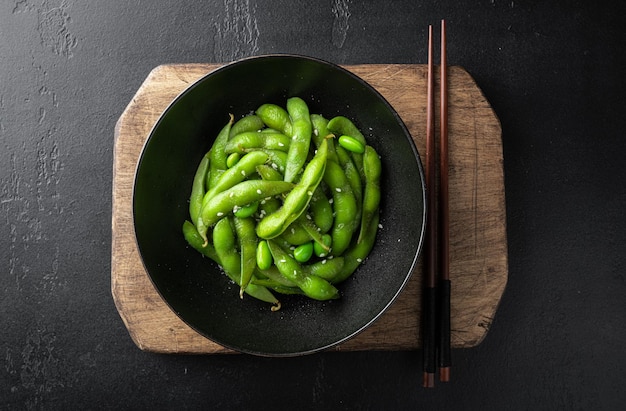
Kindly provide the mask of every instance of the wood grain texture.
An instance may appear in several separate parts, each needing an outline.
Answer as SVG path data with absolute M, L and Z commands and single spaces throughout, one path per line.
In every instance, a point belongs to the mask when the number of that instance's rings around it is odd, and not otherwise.
M 507 283 L 508 269 L 501 127 L 498 119 L 471 76 L 463 68 L 454 66 L 448 72 L 449 94 L 450 277 L 452 284 L 451 308 L 452 348 L 468 348 L 478 345 L 487 333 Z M 196 80 L 219 66 L 214 64 L 181 64 L 159 66 L 150 73 L 116 124 L 113 168 L 111 284 L 113 298 L 119 313 L 132 339 L 140 349 L 152 352 L 208 354 L 232 352 L 199 335 L 175 315 L 160 297 L 146 274 L 135 243 L 132 216 L 132 187 L 136 165 L 144 142 L 161 113 L 177 95 Z M 426 65 L 355 65 L 346 67 L 376 88 L 393 106 L 406 124 L 423 157 L 426 111 Z M 333 350 L 405 350 L 418 348 L 420 339 L 420 294 L 422 271 L 421 262 L 400 296 L 384 315 L 370 327 Z

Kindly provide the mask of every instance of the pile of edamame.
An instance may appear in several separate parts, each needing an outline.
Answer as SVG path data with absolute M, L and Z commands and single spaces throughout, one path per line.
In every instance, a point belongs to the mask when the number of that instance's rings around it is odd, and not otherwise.
M 275 294 L 297 294 L 321 301 L 339 298 L 339 292 L 335 285 L 349 277 L 371 252 L 379 226 L 381 160 L 374 148 L 368 145 L 364 136 L 350 119 L 339 115 L 328 120 L 321 115 L 311 114 L 305 101 L 297 96 L 286 100 L 286 107 L 270 103 L 261 105 L 253 114 L 249 114 L 234 122 L 233 115 L 219 133 L 209 151 L 201 160 L 193 180 L 189 204 L 190 219 L 183 223 L 183 234 L 189 245 L 218 264 L 229 278 L 239 286 L 239 295 L 243 298 L 244 293 L 271 304 L 272 312 L 280 309 L 281 305 Z

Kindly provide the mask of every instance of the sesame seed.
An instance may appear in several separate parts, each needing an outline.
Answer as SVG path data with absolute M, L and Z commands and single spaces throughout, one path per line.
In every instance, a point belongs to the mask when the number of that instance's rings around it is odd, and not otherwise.
M 217 215 L 217 217 L 221 217 L 225 214 L 223 212 L 219 212 L 215 215 Z
M 335 199 L 331 198 L 329 200 L 329 204 L 333 204 L 334 200 Z
M 383 227 L 383 225 L 382 224 L 378 224 L 378 228 L 382 229 Z
M 258 189 L 256 190 L 257 194 L 262 194 L 262 190 Z
M 313 131 L 315 136 L 318 136 L 319 135 L 319 131 L 318 129 L 314 129 Z
M 335 189 L 337 192 L 342 192 L 342 189 L 338 187 Z
M 280 142 L 278 144 L 279 147 L 284 147 L 284 143 Z
M 281 259 L 280 262 L 282 263 L 286 263 L 286 259 Z
M 313 192 L 309 190 L 308 193 L 307 191 L 308 196 L 312 196 L 313 194 Z
M 361 258 L 357 258 L 356 260 L 359 264 L 360 263 L 363 261 Z
M 323 260 L 322 260 L 321 264 L 324 265 L 322 264 L 326 264 L 327 260 L 325 259 Z M 322 254 L 321 256 L 323 256 Z
M 245 170 L 241 170 L 242 177 L 243 175 L 245 178 L 246 174 Z
M 230 199 L 231 198 L 234 196 L 234 192 L 230 192 L 229 195 Z

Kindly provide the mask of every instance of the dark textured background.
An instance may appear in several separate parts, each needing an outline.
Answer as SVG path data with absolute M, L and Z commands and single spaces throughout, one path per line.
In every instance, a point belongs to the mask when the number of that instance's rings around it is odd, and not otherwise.
M 196 1 L 142 1 L 4 0 L 0 5 L 0 204 L 3 220 L 0 237 L 0 409 L 151 409 L 155 408 L 284 409 L 619 409 L 626 401 L 626 286 L 624 277 L 626 249 L 626 172 L 623 157 L 626 152 L 626 85 L 622 77 L 626 63 L 626 8 L 622 2 L 558 2 L 489 0 L 448 2 L 375 0 L 279 1 L 248 0 Z M 473 75 L 502 121 L 508 219 L 510 278 L 502 303 L 485 341 L 477 348 L 454 351 L 453 382 L 428 390 L 421 388 L 421 352 L 327 353 L 293 359 L 271 359 L 246 356 L 162 356 L 142 352 L 134 346 L 115 309 L 110 292 L 111 190 L 114 124 L 150 70 L 161 63 L 229 61 L 247 56 L 278 52 L 306 54 L 339 63 L 425 63 L 426 26 L 445 17 L 448 23 L 449 64 L 461 65 Z

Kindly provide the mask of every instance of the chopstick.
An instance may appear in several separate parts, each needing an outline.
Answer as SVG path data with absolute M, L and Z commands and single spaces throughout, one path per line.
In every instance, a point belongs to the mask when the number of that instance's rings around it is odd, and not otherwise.
M 429 25 L 428 40 L 428 66 L 427 89 L 427 109 L 425 174 L 426 180 L 427 204 L 426 235 L 426 253 L 424 257 L 425 271 L 423 290 L 423 309 L 422 313 L 423 321 L 423 334 L 422 338 L 423 358 L 423 387 L 434 387 L 436 355 L 436 270 L 437 255 L 436 253 L 437 231 L 436 186 L 436 158 L 434 112 L 434 89 L 432 25 Z
M 450 345 L 450 300 L 451 284 L 449 276 L 449 228 L 448 173 L 448 91 L 447 68 L 446 35 L 445 20 L 441 20 L 441 52 L 440 75 L 440 140 L 439 195 L 439 258 L 440 267 L 439 296 L 439 339 L 438 344 L 440 381 L 449 383 L 450 377 L 451 358 Z
M 437 190 L 437 149 L 435 140 L 434 103 L 433 36 L 433 27 L 429 24 L 428 43 L 427 110 L 426 131 L 426 162 L 425 171 L 427 196 L 426 251 L 424 258 L 425 270 L 423 289 L 423 330 L 423 387 L 434 388 L 435 364 L 439 356 L 439 365 L 440 381 L 447 383 L 450 379 L 450 295 L 451 285 L 449 277 L 449 217 L 448 194 L 448 94 L 446 37 L 445 20 L 441 20 L 440 104 L 439 175 L 439 190 Z M 438 267 L 440 273 L 437 286 L 437 275 Z

